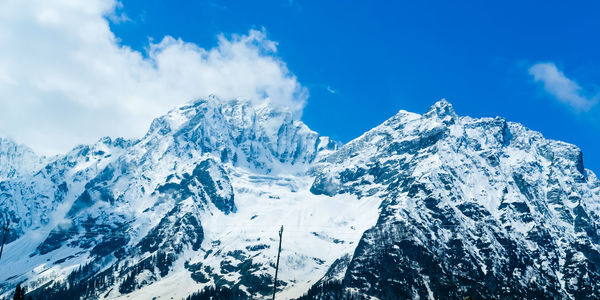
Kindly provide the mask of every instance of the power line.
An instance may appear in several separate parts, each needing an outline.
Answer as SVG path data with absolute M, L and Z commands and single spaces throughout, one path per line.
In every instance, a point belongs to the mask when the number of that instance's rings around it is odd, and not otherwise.
M 282 236 L 283 230 L 283 224 L 279 232 L 279 246 L 277 258 L 275 274 L 274 282 L 273 299 L 274 300 L 275 300 L 276 291 L 277 285 L 277 279 L 279 262 L 281 249 Z
M 7 222 L 6 227 L 3 227 L 4 234 L 2 244 L 0 248 L 0 258 L 1 258 L 3 250 L 4 245 L 6 241 L 9 232 L 9 228 L 10 222 L 7 218 Z

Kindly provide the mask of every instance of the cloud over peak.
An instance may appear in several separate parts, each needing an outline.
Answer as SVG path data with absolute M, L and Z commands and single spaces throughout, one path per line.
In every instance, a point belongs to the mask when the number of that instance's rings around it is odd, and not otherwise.
M 277 55 L 276 43 L 268 39 L 264 31 L 251 30 L 245 35 L 219 36 L 217 45 L 209 49 L 168 36 L 157 43 L 150 42 L 147 56 L 126 46 L 119 45 L 118 40 L 111 31 L 107 18 L 115 15 L 116 1 L 108 0 L 71 1 L 67 0 L 46 0 L 30 1 L 8 0 L 0 2 L 0 59 L 0 136 L 9 136 L 39 151 L 49 153 L 63 152 L 80 143 L 90 143 L 105 135 L 135 137 L 143 135 L 153 118 L 165 113 L 173 107 L 195 98 L 213 94 L 223 98 L 241 98 L 256 102 L 268 101 L 274 105 L 285 107 L 300 115 L 309 94 Z
M 559 70 L 554 63 L 548 62 L 544 63 L 539 63 L 535 64 L 529 68 L 529 73 L 533 76 L 535 81 L 543 83 L 545 91 L 561 102 L 577 110 L 584 111 L 588 111 L 598 102 L 598 95 L 591 97 L 585 96 L 583 89 L 578 83 L 573 80 L 566 77 L 564 73 Z

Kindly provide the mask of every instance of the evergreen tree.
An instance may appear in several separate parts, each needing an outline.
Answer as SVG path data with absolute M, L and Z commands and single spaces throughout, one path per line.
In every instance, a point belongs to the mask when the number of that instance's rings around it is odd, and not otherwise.
M 217 300 L 215 299 L 224 300 L 233 300 L 248 299 L 247 295 L 236 287 L 231 288 L 223 287 L 206 287 L 202 290 L 187 297 L 186 300 Z
M 22 288 L 20 283 L 19 283 L 16 288 L 15 291 L 13 298 L 13 300 L 25 300 L 25 288 Z

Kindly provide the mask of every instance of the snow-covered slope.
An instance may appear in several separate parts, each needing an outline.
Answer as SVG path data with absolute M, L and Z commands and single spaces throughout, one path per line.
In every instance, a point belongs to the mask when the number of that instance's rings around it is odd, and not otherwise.
M 0 264 L 0 295 L 10 295 L 16 284 L 23 281 L 31 295 L 42 298 L 85 296 L 92 298 L 182 298 L 206 286 L 236 286 L 253 298 L 269 297 L 272 287 L 279 226 L 284 225 L 283 247 L 279 278 L 280 295 L 285 298 L 297 298 L 313 286 L 340 279 L 344 290 L 374 297 L 397 295 L 405 298 L 516 297 L 581 299 L 598 293 L 600 279 L 599 224 L 600 183 L 592 172 L 584 169 L 582 152 L 573 145 L 544 139 L 540 134 L 499 118 L 474 119 L 455 115 L 452 106 L 442 99 L 423 116 L 402 111 L 384 123 L 338 149 L 333 141 L 318 135 L 283 109 L 252 105 L 242 100 L 225 101 L 212 96 L 178 107 L 153 122 L 147 134 L 137 141 L 104 138 L 94 145 L 78 147 L 65 155 L 43 160 L 22 149 L 13 152 L 0 181 L 0 207 L 13 224 Z
M 600 183 L 592 172 L 584 169 L 582 152 L 573 145 L 545 139 L 538 133 L 500 118 L 475 119 L 457 116 L 449 103 L 441 100 L 422 116 L 401 111 L 385 123 L 346 145 L 326 160 L 311 189 L 314 193 L 330 195 L 347 194 L 366 196 L 376 192 L 384 197 L 377 224 L 364 234 L 347 268 L 343 271 L 344 287 L 372 296 L 400 296 L 404 298 L 427 298 L 454 299 L 470 296 L 476 298 L 525 299 L 591 299 L 600 295 L 600 224 L 599 220 Z
M 330 260 L 335 260 L 339 253 L 350 253 L 364 230 L 375 223 L 378 203 L 370 202 L 342 210 L 333 206 L 307 217 L 305 213 L 318 207 L 315 196 L 309 193 L 311 181 L 305 173 L 314 161 L 336 149 L 336 144 L 312 131 L 286 111 L 273 109 L 267 104 L 257 107 L 240 100 L 225 101 L 210 97 L 176 108 L 153 122 L 147 134 L 138 141 L 105 138 L 91 146 L 79 146 L 64 156 L 56 157 L 39 170 L 25 176 L 5 180 L 1 184 L 6 187 L 0 202 L 3 211 L 9 211 L 13 225 L 2 263 L 8 263 L 0 276 L 4 293 L 10 292 L 16 283 L 24 280 L 34 296 L 53 295 L 46 288 L 56 283 L 52 290 L 59 292 L 66 281 L 71 290 L 85 287 L 90 294 L 111 298 L 138 293 L 178 294 L 182 298 L 210 283 L 249 282 L 240 286 L 253 293 L 257 282 L 268 283 L 273 273 L 272 254 L 267 251 L 280 225 L 288 225 L 285 236 L 302 235 L 300 250 L 291 251 L 310 261 L 298 261 L 287 278 L 297 278 L 293 272 L 305 275 L 302 284 L 288 284 L 290 291 L 299 295 L 319 278 L 313 278 L 315 270 L 326 271 Z M 237 259 L 253 257 L 252 269 L 233 274 L 232 269 L 237 263 L 229 253 L 236 253 Z M 333 244 L 331 252 L 315 252 L 309 244 Z M 163 293 L 163 284 L 174 281 L 187 286 Z M 337 201 L 340 206 L 354 197 L 340 196 Z M 299 233 L 306 222 L 316 226 Z M 343 237 L 329 234 L 344 228 Z M 359 218 L 361 226 L 349 227 L 347 222 L 356 223 Z M 259 292 L 267 294 L 269 289 L 263 287 Z

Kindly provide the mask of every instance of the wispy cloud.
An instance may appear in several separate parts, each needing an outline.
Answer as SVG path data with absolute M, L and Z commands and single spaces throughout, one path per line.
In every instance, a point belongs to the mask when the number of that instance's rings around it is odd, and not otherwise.
M 331 94 L 337 94 L 337 90 L 336 90 L 330 86 L 328 85 L 325 87 L 327 91 Z
M 565 76 L 565 74 L 558 69 L 554 63 L 548 62 L 535 64 L 529 68 L 529 73 L 533 76 L 535 81 L 543 83 L 545 91 L 561 102 L 568 105 L 578 111 L 589 111 L 598 101 L 600 95 L 586 96 L 583 89 L 577 82 Z

